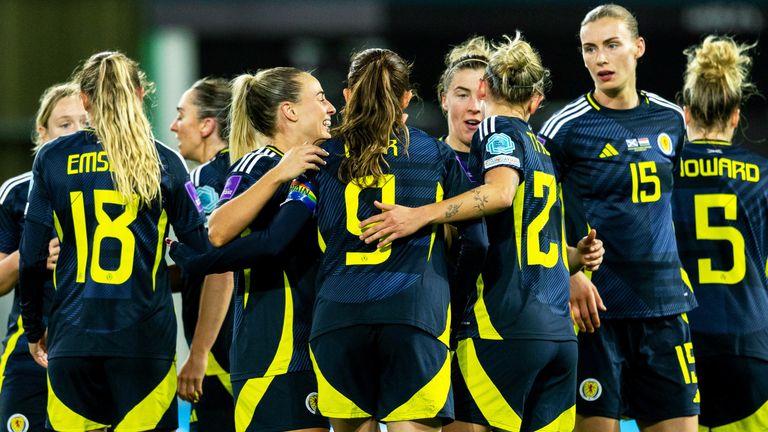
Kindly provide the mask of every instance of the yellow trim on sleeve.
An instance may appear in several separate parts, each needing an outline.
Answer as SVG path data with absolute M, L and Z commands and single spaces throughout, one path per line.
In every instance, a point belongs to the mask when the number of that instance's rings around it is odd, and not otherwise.
M 158 240 L 152 274 L 152 287 L 154 292 L 156 286 L 157 272 L 161 261 L 164 257 L 163 249 L 164 245 L 165 230 L 167 225 L 167 214 L 163 208 L 157 225 L 158 233 Z
M 431 255 L 436 237 L 436 233 L 439 227 L 442 233 L 442 225 L 436 224 L 432 226 L 432 232 L 430 238 L 429 250 L 427 260 L 428 262 L 431 258 Z M 444 195 L 444 191 L 441 184 L 438 181 L 437 184 L 435 198 L 435 203 L 442 202 Z
M 483 293 L 484 291 L 484 283 L 481 273 L 476 281 L 477 299 L 473 307 L 474 314 L 477 324 L 480 339 L 497 340 L 501 340 L 503 339 L 496 329 L 491 321 L 484 299 Z

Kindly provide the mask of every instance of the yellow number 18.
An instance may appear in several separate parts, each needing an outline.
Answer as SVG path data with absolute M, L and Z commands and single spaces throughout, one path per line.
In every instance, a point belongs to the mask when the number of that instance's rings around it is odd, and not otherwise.
M 132 232 L 127 226 L 137 218 L 138 200 L 135 196 L 133 202 L 127 205 L 119 193 L 113 190 L 94 190 L 94 207 L 97 224 L 93 238 L 93 256 L 91 257 L 90 276 L 94 282 L 106 284 L 121 284 L 127 281 L 131 275 L 133 267 L 136 240 Z M 70 196 L 77 255 L 77 273 L 76 282 L 84 283 L 86 279 L 86 269 L 89 251 L 83 191 L 70 192 Z M 113 270 L 107 270 L 102 267 L 100 261 L 102 242 L 109 237 L 117 240 L 121 243 L 119 266 Z M 124 212 L 114 219 L 109 216 L 104 209 L 105 204 L 114 204 L 124 206 Z

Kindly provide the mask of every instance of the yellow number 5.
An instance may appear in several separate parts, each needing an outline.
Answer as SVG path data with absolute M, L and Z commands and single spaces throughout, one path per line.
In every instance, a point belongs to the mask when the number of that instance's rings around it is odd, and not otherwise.
M 746 271 L 745 243 L 744 238 L 737 228 L 729 226 L 710 226 L 709 213 L 710 208 L 722 208 L 725 220 L 737 220 L 737 196 L 733 194 L 701 194 L 694 197 L 695 218 L 696 236 L 697 240 L 718 240 L 730 242 L 733 250 L 733 267 L 728 270 L 713 270 L 711 258 L 703 258 L 698 260 L 699 278 L 699 283 L 720 284 L 735 284 L 743 281 Z

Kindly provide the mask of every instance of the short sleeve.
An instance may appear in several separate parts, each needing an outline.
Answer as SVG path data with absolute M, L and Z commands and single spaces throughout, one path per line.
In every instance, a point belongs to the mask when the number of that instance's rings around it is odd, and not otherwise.
M 517 136 L 511 136 L 504 132 L 496 130 L 497 117 L 493 116 L 482 121 L 480 131 L 474 136 L 478 139 L 480 151 L 482 155 L 482 175 L 493 168 L 506 167 L 514 169 L 518 171 L 522 179 L 524 175 L 523 165 L 524 155 L 524 146 L 519 140 Z

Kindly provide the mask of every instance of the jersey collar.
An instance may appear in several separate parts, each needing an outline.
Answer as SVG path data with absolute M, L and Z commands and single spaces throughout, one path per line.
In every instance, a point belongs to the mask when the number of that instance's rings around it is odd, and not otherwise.
M 629 110 L 614 110 L 603 106 L 599 104 L 593 96 L 594 90 L 590 90 L 585 96 L 585 97 L 588 102 L 595 110 L 600 111 L 603 109 L 613 111 L 629 111 L 637 108 L 637 107 L 628 109 Z M 640 90 L 639 93 L 640 106 L 645 105 L 649 105 L 650 103 L 649 99 L 644 91 Z
M 698 139 L 700 140 L 696 140 L 690 141 L 690 144 L 699 144 L 712 145 L 731 146 L 732 144 L 731 142 L 723 140 L 703 139 Z

